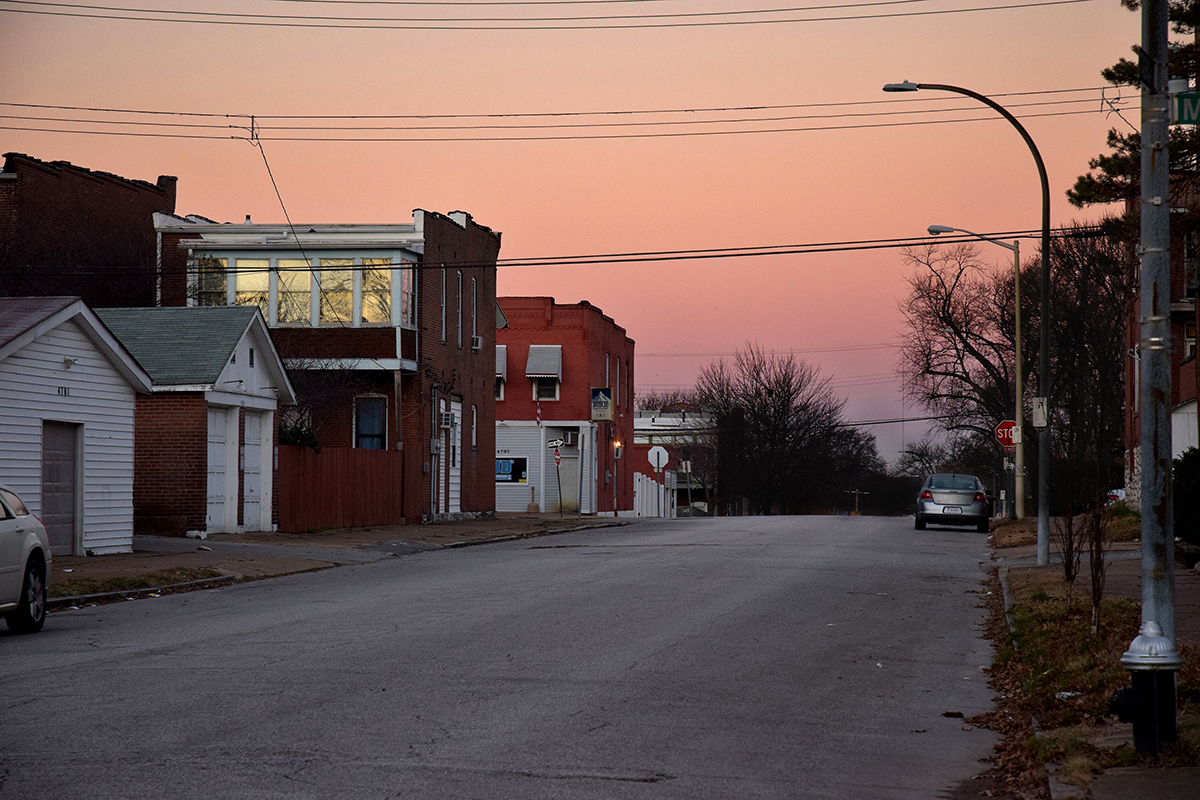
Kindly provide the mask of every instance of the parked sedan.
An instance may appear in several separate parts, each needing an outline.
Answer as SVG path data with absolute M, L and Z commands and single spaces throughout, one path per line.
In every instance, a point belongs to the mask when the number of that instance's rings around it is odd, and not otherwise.
M 50 573 L 51 553 L 47 532 L 41 521 L 30 513 L 18 496 L 7 487 L 0 485 L 0 614 L 4 615 L 8 627 L 15 633 L 31 633 L 40 630 L 45 620 L 47 579 Z
M 991 513 L 991 504 L 982 483 L 974 476 L 957 474 L 935 474 L 926 479 L 917 499 L 915 526 L 916 530 L 924 530 L 927 523 L 973 526 L 980 532 L 988 532 Z

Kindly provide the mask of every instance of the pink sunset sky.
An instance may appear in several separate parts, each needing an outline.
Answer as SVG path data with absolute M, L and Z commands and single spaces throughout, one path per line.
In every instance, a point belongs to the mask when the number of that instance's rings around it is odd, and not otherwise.
M 984 233 L 1036 229 L 1040 224 L 1039 182 L 1028 148 L 1008 122 L 968 98 L 941 93 L 883 94 L 882 84 L 904 80 L 959 85 L 996 98 L 1022 120 L 1042 152 L 1050 179 L 1054 226 L 1099 216 L 1070 208 L 1063 194 L 1103 148 L 1107 128 L 1129 126 L 1101 102 L 1101 72 L 1140 39 L 1140 16 L 1108 0 L 964 11 L 1016 3 L 970 0 L 851 3 L 754 0 L 625 0 L 621 2 L 433 3 L 267 0 L 202 4 L 192 0 L 116 0 L 143 19 L 81 18 L 44 13 L 115 13 L 0 1 L 0 148 L 153 182 L 160 173 L 179 177 L 177 210 L 223 221 L 283 222 L 284 216 L 260 152 L 243 138 L 250 114 L 293 223 L 410 222 L 412 209 L 463 210 L 503 235 L 502 259 L 819 243 L 919 237 L 935 222 Z M 609 265 L 500 268 L 500 295 L 549 295 L 566 304 L 586 299 L 616 320 L 637 343 L 636 387 L 642 393 L 690 387 L 700 367 L 751 342 L 819 364 L 855 421 L 921 417 L 925 411 L 902 402 L 895 366 L 907 269 L 895 248 L 849 252 Z M 327 29 L 147 21 L 146 8 L 304 17 L 444 18 L 443 29 Z M 637 24 L 639 20 L 573 23 L 590 29 L 466 30 L 465 18 L 593 17 L 785 9 L 748 17 L 657 17 L 639 23 L 747 20 L 753 24 L 599 29 L 598 24 Z M 872 425 L 882 455 L 890 459 L 926 430 L 923 423 Z M 1108 89 L 1130 124 L 1139 122 L 1137 95 Z M 116 119 L 236 127 L 195 129 L 111 125 Z M 57 131 L 196 133 L 224 138 L 172 138 Z M 740 131 L 736 134 L 611 138 L 591 136 L 665 132 Z M 1000 269 L 1012 268 L 1009 252 L 983 243 L 980 253 Z M 70 107 L 176 112 L 168 115 L 123 115 L 65 110 Z M 288 137 L 402 138 L 410 141 L 284 141 Z M 672 110 L 685 113 L 477 117 Z M 337 131 L 282 131 L 284 125 L 328 125 Z M 551 124 L 583 127 L 495 129 L 479 127 Z M 413 115 L 428 119 L 367 120 L 371 115 Z M 302 115 L 335 115 L 335 120 L 280 120 Z M 630 122 L 684 122 L 676 125 L 629 127 Z M 979 120 L 946 124 L 912 124 L 940 119 Z M 709 119 L 764 120 L 697 125 Z M 392 125 L 385 133 L 348 128 Z M 416 132 L 412 126 L 467 128 Z

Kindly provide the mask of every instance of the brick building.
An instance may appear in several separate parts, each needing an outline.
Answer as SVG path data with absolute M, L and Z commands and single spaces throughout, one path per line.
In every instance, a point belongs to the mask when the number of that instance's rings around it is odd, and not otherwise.
M 273 457 L 278 406 L 294 403 L 294 393 L 261 314 L 253 307 L 99 308 L 97 315 L 152 378 L 151 392 L 137 396 L 134 417 L 133 521 L 135 533 L 181 535 L 190 532 L 211 533 L 272 530 L 276 522 L 275 491 L 277 460 Z
M 18 153 L 7 153 L 0 175 L 0 296 L 80 295 L 91 308 L 155 304 L 156 294 L 155 271 L 156 238 L 152 218 L 154 212 L 173 213 L 175 205 L 176 177 L 160 176 L 154 184 L 78 167 L 64 161 L 46 162 Z
M 492 372 L 497 314 L 495 293 L 500 234 L 475 223 L 467 213 L 440 214 L 416 209 L 412 224 L 366 225 L 219 223 L 197 216 L 155 215 L 154 226 L 160 237 L 161 305 L 258 305 L 298 394 L 296 411 L 280 433 L 314 436 L 321 446 L 403 451 L 405 520 L 413 522 L 462 513 L 491 513 L 494 509 L 494 408 Z
M 509 325 L 497 333 L 495 390 L 496 410 L 496 508 L 501 511 L 525 511 L 532 501 L 543 511 L 559 510 L 580 513 L 633 512 L 633 472 L 622 450 L 633 442 L 634 341 L 612 319 L 586 301 L 575 304 L 557 304 L 551 297 L 504 297 L 497 301 Z M 552 443 L 558 441 L 559 466 L 555 464 Z M 594 398 L 594 390 L 608 390 Z

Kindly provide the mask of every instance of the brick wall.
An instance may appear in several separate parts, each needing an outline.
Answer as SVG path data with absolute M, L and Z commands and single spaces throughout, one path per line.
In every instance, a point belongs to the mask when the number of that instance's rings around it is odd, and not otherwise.
M 446 469 L 446 459 L 433 459 L 429 444 L 434 435 L 434 385 L 440 398 L 461 396 L 463 405 L 462 448 L 462 510 L 469 513 L 495 510 L 495 405 L 494 396 L 496 277 L 495 263 L 500 247 L 501 235 L 475 223 L 469 215 L 458 212 L 447 215 L 420 211 L 425 237 L 424 254 L 417 273 L 419 349 L 419 372 L 402 380 L 403 436 L 405 448 L 419 448 L 423 464 L 430 463 L 430 472 L 421 471 L 423 507 L 429 508 L 434 464 Z M 483 339 L 480 349 L 471 349 L 472 278 L 475 292 L 476 333 Z M 457 333 L 458 276 L 462 276 L 463 339 L 460 346 Z M 446 276 L 446 341 L 442 342 L 442 274 Z M 471 407 L 477 410 L 477 446 L 472 448 L 470 440 Z
M 613 458 L 613 441 L 632 446 L 634 428 L 633 419 L 634 342 L 622 327 L 596 307 L 585 301 L 575 304 L 557 304 L 551 297 L 501 297 L 498 302 L 509 321 L 509 328 L 498 332 L 497 343 L 507 345 L 508 380 L 503 401 L 497 403 L 497 419 L 534 421 L 537 408 L 530 379 L 524 376 L 530 345 L 558 344 L 562 347 L 563 377 L 558 401 L 541 401 L 541 417 L 544 422 L 591 420 L 591 387 L 611 386 L 614 393 L 613 422 L 602 424 L 601 435 L 604 446 L 598 466 L 598 502 L 600 511 L 612 511 L 612 490 L 602 484 L 605 470 L 612 470 L 617 480 L 617 506 L 621 511 L 633 508 L 633 470 L 628 460 Z M 620 360 L 619 388 L 616 363 Z
M 136 398 L 135 412 L 134 516 L 136 533 L 163 533 L 180 535 L 189 530 L 202 530 L 206 527 L 207 495 L 207 404 L 201 392 L 192 394 L 140 395 Z
M 3 271 L 0 293 L 11 295 L 66 294 L 79 295 L 93 307 L 154 305 L 156 237 L 152 219 L 154 211 L 174 212 L 177 178 L 161 175 L 155 184 L 77 167 L 66 162 L 45 162 L 17 153 L 7 153 L 0 183 L 0 264 L 14 268 Z M 93 274 L 97 266 L 106 268 L 102 274 Z

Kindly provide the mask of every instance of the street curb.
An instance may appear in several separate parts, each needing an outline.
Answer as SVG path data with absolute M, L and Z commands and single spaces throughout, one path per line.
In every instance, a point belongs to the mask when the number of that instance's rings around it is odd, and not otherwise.
M 225 575 L 167 585 L 72 596 L 47 598 L 46 611 L 58 610 L 89 603 L 103 603 L 125 599 L 142 599 L 157 593 L 176 593 L 230 585 L 234 583 L 273 578 L 283 575 L 267 575 L 250 577 L 239 575 Z M 626 526 L 631 522 L 616 520 L 610 523 L 578 525 L 569 528 L 522 533 L 430 546 L 430 551 L 438 549 L 450 549 L 526 539 L 593 529 Z M 282 573 L 288 575 L 321 570 L 363 562 L 330 562 L 328 566 L 318 567 L 297 572 Z
M 156 587 L 148 587 L 72 596 L 47 598 L 46 606 L 48 610 L 56 610 L 84 603 L 98 603 L 114 600 L 138 598 L 156 593 L 186 591 L 221 586 L 241 581 L 241 577 L 233 575 L 224 575 Z
M 520 540 L 587 530 L 625 526 L 631 524 L 627 522 L 615 521 L 610 523 L 579 525 L 570 528 L 531 532 L 516 534 L 510 534 L 484 539 L 470 540 L 439 545 L 443 549 L 452 549 L 486 544 Z

